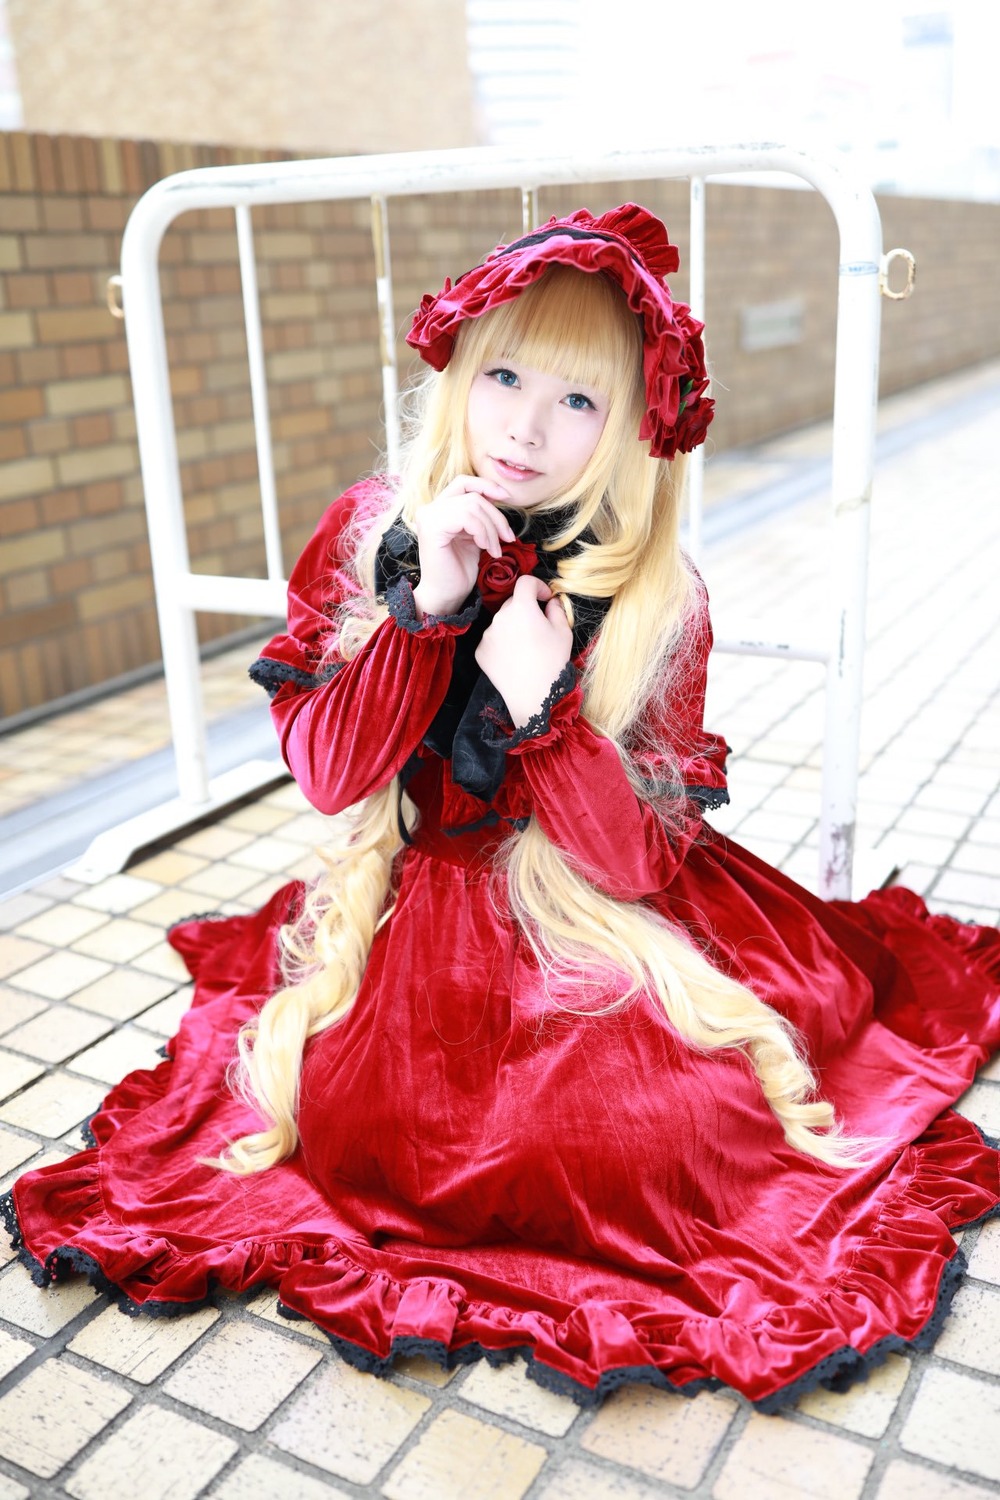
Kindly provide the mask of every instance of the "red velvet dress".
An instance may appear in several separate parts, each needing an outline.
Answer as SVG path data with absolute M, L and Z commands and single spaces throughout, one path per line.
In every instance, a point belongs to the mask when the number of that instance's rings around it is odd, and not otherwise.
M 171 937 L 197 979 L 195 1001 L 161 1066 L 126 1077 L 91 1123 L 96 1148 L 20 1178 L 14 1193 L 27 1258 L 41 1280 L 83 1269 L 132 1310 L 173 1311 L 204 1299 L 212 1287 L 277 1286 L 283 1306 L 316 1322 L 352 1362 L 379 1372 L 398 1354 L 424 1350 L 450 1363 L 525 1352 L 535 1378 L 588 1403 L 629 1379 L 691 1391 L 723 1381 L 770 1410 L 821 1380 L 842 1385 L 890 1350 L 932 1339 L 963 1264 L 949 1230 L 995 1211 L 1000 1195 L 997 1152 L 951 1106 L 1000 1039 L 1000 934 L 932 915 L 906 890 L 878 891 L 859 904 L 824 904 L 701 822 L 699 807 L 723 786 L 724 746 L 701 729 L 707 635 L 694 648 L 677 706 L 678 748 L 691 798 L 686 826 L 669 830 L 633 793 L 613 748 L 580 717 L 580 688 L 570 688 L 507 754 L 504 780 L 490 808 L 452 782 L 450 761 L 423 748 L 408 789 L 422 813 L 418 833 L 399 857 L 396 909 L 377 934 L 358 998 L 347 1017 L 309 1043 L 302 1077 L 299 1152 L 274 1170 L 240 1180 L 197 1164 L 259 1123 L 224 1085 L 238 1027 L 277 985 L 276 934 L 301 892 L 288 886 L 257 914 L 182 924 Z M 570 1016 L 544 998 L 534 961 L 491 883 L 490 851 L 527 814 L 620 900 L 646 902 L 692 932 L 801 1030 L 821 1085 L 848 1130 L 884 1138 L 873 1165 L 844 1172 L 790 1150 L 743 1055 L 730 1051 L 700 1056 L 679 1041 L 655 1004 L 642 996 L 612 1014 Z M 291 579 L 288 632 L 271 644 L 275 719 L 287 761 L 309 800 L 334 813 L 381 787 L 417 750 L 448 686 L 462 620 L 419 623 L 404 607 L 378 628 L 368 648 L 331 675 L 317 667 L 342 525 L 363 489 L 357 488 L 330 510 Z

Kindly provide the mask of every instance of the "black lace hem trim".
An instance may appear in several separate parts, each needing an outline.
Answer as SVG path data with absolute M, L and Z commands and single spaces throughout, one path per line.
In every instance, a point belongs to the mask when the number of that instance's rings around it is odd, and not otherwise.
M 575 688 L 578 680 L 577 670 L 571 662 L 567 662 L 549 690 L 538 711 L 528 719 L 524 725 L 514 729 L 513 734 L 492 733 L 488 727 L 484 727 L 481 736 L 484 742 L 492 748 L 501 748 L 508 751 L 528 740 L 540 737 L 549 731 L 552 709 Z
M 448 837 L 455 837 L 493 827 L 502 822 L 506 823 L 520 833 L 528 826 L 531 816 L 513 817 L 498 814 L 494 809 L 490 809 L 482 818 L 465 824 L 446 827 L 442 826 L 442 832 Z
M 461 629 L 467 628 L 480 613 L 481 600 L 478 594 L 469 605 L 457 614 L 445 616 L 426 615 L 418 620 L 412 586 L 406 579 L 400 579 L 388 588 L 385 595 L 387 608 L 398 626 L 409 634 L 418 635 L 441 624 Z
M 716 810 L 730 803 L 730 797 L 727 788 L 712 788 L 699 785 L 684 785 L 683 790 L 688 799 L 694 802 L 704 811 L 711 811 Z
M 344 666 L 344 662 L 330 662 L 315 672 L 309 672 L 280 661 L 261 656 L 248 667 L 248 675 L 253 682 L 267 691 L 270 699 L 276 695 L 281 686 L 289 682 L 306 689 L 314 689 L 329 680 Z
M 393 1340 L 388 1354 L 382 1357 L 323 1328 L 332 1347 L 353 1367 L 380 1377 L 388 1374 L 397 1358 L 422 1355 L 446 1370 L 483 1360 L 497 1368 L 520 1354 L 526 1361 L 528 1377 L 543 1388 L 568 1397 L 583 1408 L 597 1407 L 614 1391 L 627 1384 L 648 1384 L 689 1398 L 703 1391 L 726 1388 L 718 1377 L 703 1377 L 679 1386 L 655 1366 L 623 1366 L 603 1372 L 593 1388 L 538 1360 L 529 1344 L 496 1351 L 474 1342 L 451 1349 L 442 1342 L 408 1335 Z M 864 1354 L 847 1345 L 822 1360 L 799 1377 L 752 1405 L 763 1414 L 774 1414 L 820 1386 L 840 1394 L 862 1381 L 892 1353 L 929 1350 L 937 1339 L 968 1265 L 959 1247 L 946 1264 L 930 1319 L 912 1339 L 890 1334 Z M 173 1317 L 213 1304 L 212 1286 L 205 1297 L 176 1303 L 158 1302 L 152 1299 L 138 1305 L 119 1287 L 109 1281 L 94 1258 L 69 1246 L 52 1251 L 42 1265 L 24 1245 L 12 1192 L 0 1196 L 0 1214 L 16 1253 L 38 1287 L 50 1287 L 79 1272 L 129 1316 Z M 974 1219 L 952 1227 L 963 1230 L 1000 1216 L 999 1203 Z M 311 1321 L 279 1301 L 278 1312 L 290 1321 Z

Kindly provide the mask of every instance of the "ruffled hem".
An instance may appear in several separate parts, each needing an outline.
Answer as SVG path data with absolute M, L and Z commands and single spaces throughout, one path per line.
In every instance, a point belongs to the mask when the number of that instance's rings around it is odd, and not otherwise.
M 524 1306 L 513 1306 L 501 1296 L 477 1298 L 449 1275 L 393 1277 L 392 1254 L 336 1241 L 207 1243 L 138 1232 L 110 1220 L 101 1202 L 96 1153 L 88 1150 L 60 1165 L 58 1193 L 65 1238 L 39 1260 L 22 1241 L 13 1194 L 2 1200 L 2 1210 L 20 1257 L 38 1285 L 52 1285 L 79 1271 L 130 1314 L 170 1315 L 205 1303 L 216 1284 L 238 1294 L 264 1284 L 275 1287 L 288 1314 L 315 1322 L 349 1363 L 375 1374 L 386 1374 L 396 1359 L 419 1351 L 448 1368 L 483 1358 L 496 1365 L 522 1354 L 532 1380 L 592 1407 L 624 1383 L 644 1382 L 689 1395 L 707 1387 L 731 1386 L 765 1412 L 776 1411 L 818 1385 L 844 1390 L 895 1351 L 931 1347 L 966 1265 L 949 1232 L 1000 1212 L 1000 1157 L 970 1122 L 948 1110 L 908 1152 L 913 1164 L 903 1189 L 886 1205 L 840 1281 L 817 1297 L 779 1308 L 752 1324 L 703 1316 L 669 1315 L 631 1300 L 628 1317 L 617 1305 L 592 1299 L 568 1308 L 522 1288 Z M 53 1167 L 45 1171 L 51 1208 Z M 30 1193 L 33 1173 L 16 1186 Z M 419 1247 L 406 1246 L 410 1265 Z

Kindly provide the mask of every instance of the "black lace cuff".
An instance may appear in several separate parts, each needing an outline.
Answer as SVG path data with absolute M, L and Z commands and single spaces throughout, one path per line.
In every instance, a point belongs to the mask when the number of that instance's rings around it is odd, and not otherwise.
M 425 615 L 422 620 L 418 618 L 411 584 L 404 578 L 397 581 L 386 590 L 386 603 L 390 614 L 400 628 L 411 634 L 429 633 L 440 625 L 462 630 L 468 627 L 478 615 L 481 607 L 481 600 L 478 593 L 470 604 L 457 614 L 448 616 Z
M 312 689 L 329 680 L 344 664 L 340 662 L 328 662 L 315 672 L 310 672 L 267 657 L 261 657 L 254 661 L 248 669 L 248 675 L 253 682 L 266 690 L 270 698 L 274 698 L 280 687 L 289 682 L 306 689 Z
M 522 726 L 515 729 L 509 735 L 499 731 L 492 731 L 485 723 L 482 732 L 482 740 L 492 748 L 501 748 L 508 751 L 528 740 L 537 738 L 549 732 L 552 709 L 577 686 L 577 671 L 572 662 L 567 662 L 550 689 L 538 711 Z

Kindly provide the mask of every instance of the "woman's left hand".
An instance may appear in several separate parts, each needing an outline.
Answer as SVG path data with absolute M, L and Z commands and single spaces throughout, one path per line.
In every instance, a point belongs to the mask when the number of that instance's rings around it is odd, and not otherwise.
M 522 727 L 541 707 L 552 685 L 572 656 L 572 632 L 561 604 L 544 581 L 526 573 L 518 579 L 512 594 L 504 603 L 485 632 L 476 651 L 476 661 L 503 697 L 515 727 Z

